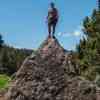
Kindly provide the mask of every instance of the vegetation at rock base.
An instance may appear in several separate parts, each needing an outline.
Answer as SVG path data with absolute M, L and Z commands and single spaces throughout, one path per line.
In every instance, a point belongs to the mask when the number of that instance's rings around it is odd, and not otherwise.
M 100 74 L 100 11 L 96 10 L 95 9 L 90 17 L 86 17 L 83 22 L 83 26 L 84 28 L 83 30 L 85 37 L 82 37 L 84 38 L 80 40 L 80 44 L 77 47 L 78 58 L 80 65 L 80 69 L 81 75 L 88 79 L 92 81 L 95 81 L 100 80 L 99 78 Z
M 0 75 L 0 90 L 6 89 L 7 88 L 9 83 L 11 79 L 9 76 L 5 75 L 1 74 L 3 75 Z

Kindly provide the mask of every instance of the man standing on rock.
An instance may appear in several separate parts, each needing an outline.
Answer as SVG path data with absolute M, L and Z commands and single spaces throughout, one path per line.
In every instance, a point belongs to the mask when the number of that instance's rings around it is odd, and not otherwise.
M 48 24 L 48 29 L 49 37 L 53 36 L 54 37 L 56 25 L 58 21 L 58 11 L 56 7 L 55 9 L 55 4 L 52 2 L 50 5 L 50 9 L 49 9 L 47 18 Z

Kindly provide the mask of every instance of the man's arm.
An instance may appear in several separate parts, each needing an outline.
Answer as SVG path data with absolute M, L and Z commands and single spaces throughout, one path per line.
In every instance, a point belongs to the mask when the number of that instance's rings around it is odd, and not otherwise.
M 59 14 L 57 8 L 56 11 L 56 18 L 59 19 Z

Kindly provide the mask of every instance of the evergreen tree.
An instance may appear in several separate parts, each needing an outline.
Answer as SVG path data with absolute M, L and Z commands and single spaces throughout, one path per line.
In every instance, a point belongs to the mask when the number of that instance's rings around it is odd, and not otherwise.
M 91 80 L 95 80 L 97 75 L 100 74 L 100 11 L 98 10 L 94 10 L 91 16 L 90 17 L 86 17 L 84 21 L 83 20 L 83 24 L 84 30 L 83 31 L 86 36 L 86 39 L 84 39 L 80 40 L 80 44 L 77 46 L 77 50 L 79 54 L 80 64 L 81 75 L 86 77 L 87 78 Z

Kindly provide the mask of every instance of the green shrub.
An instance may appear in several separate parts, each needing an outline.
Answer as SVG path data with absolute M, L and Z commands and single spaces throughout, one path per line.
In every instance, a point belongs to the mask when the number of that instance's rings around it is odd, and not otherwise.
M 12 79 L 8 76 L 6 75 L 2 75 L 1 73 L 0 78 L 0 90 L 5 89 L 8 87 L 9 83 L 11 80 Z

